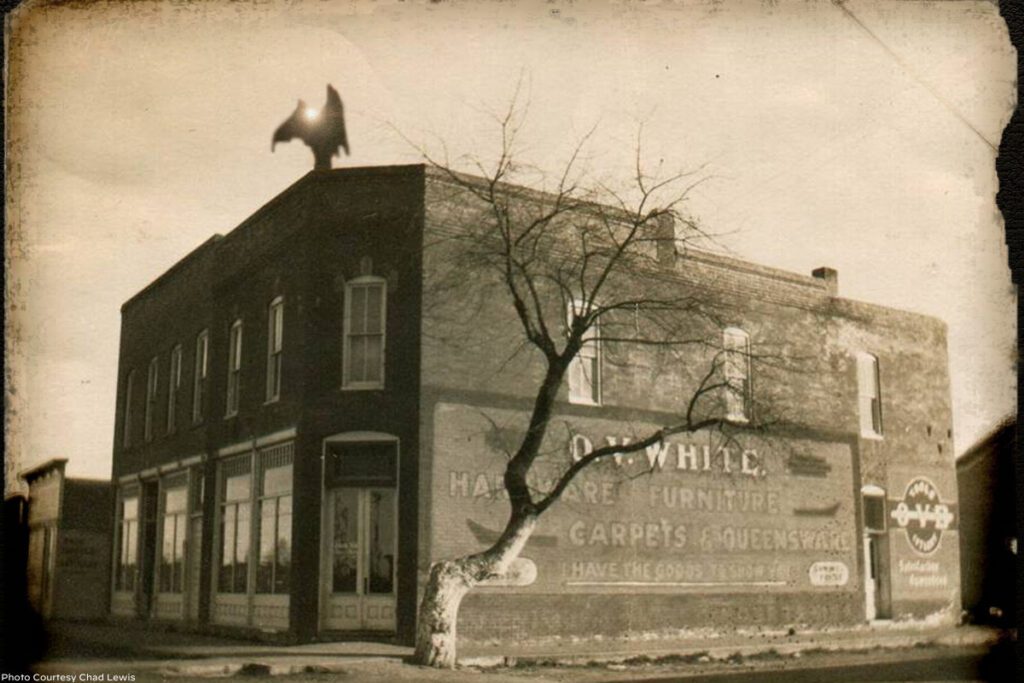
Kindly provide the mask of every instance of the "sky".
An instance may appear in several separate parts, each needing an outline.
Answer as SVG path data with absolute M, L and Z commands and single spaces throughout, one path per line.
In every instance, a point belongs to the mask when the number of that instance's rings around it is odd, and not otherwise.
M 110 473 L 121 304 L 211 235 L 228 231 L 312 168 L 312 154 L 297 141 L 270 150 L 271 134 L 301 99 L 320 107 L 328 82 L 342 93 L 352 154 L 335 165 L 354 166 L 419 162 L 418 147 L 486 158 L 497 148 L 492 113 L 505 110 L 519 86 L 526 113 L 523 157 L 554 173 L 580 139 L 594 129 L 585 154 L 589 169 L 613 181 L 628 179 L 639 133 L 645 162 L 664 171 L 701 168 L 706 180 L 693 190 L 686 208 L 733 255 L 804 274 L 821 265 L 838 269 L 841 296 L 936 316 L 948 323 L 956 451 L 962 452 L 1015 410 L 1015 300 L 995 193 L 994 155 L 1015 100 L 1015 57 L 996 7 L 988 2 L 710 0 L 702 2 L 314 2 L 269 0 L 257 3 L 151 1 L 21 9 L 9 26 L 7 239 L 8 373 L 7 451 L 24 467 L 55 457 L 68 458 L 71 476 L 106 478 Z

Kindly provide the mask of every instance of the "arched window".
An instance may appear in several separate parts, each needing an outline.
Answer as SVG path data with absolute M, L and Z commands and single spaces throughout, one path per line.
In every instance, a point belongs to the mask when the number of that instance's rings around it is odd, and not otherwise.
M 149 363 L 147 381 L 144 423 L 144 437 L 146 442 L 152 441 L 153 436 L 153 421 L 156 408 L 158 385 L 158 357 L 153 357 Z
M 132 442 L 133 401 L 135 370 L 131 368 L 127 374 L 125 382 L 123 401 L 122 448 L 131 448 Z
M 343 389 L 378 389 L 384 386 L 386 326 L 386 281 L 381 277 L 363 276 L 346 283 L 343 346 Z
M 194 364 L 193 387 L 192 420 L 194 424 L 201 422 L 204 414 L 208 365 L 209 339 L 208 330 L 204 329 L 196 337 Z
M 284 302 L 282 297 L 277 297 L 270 304 L 268 308 L 267 364 L 266 383 L 266 398 L 268 402 L 277 400 L 280 396 L 281 386 L 282 357 L 283 343 L 283 318 Z
M 738 328 L 726 328 L 723 333 L 723 348 L 725 355 L 723 367 L 725 415 L 727 419 L 734 421 L 746 421 L 750 420 L 751 396 L 750 342 L 748 333 Z
M 229 334 L 229 345 L 226 416 L 232 416 L 238 413 L 240 402 L 240 384 L 241 378 L 243 325 L 240 319 L 232 323 Z
M 175 345 L 170 354 L 170 361 L 168 381 L 168 393 L 166 430 L 168 434 L 175 432 L 177 420 L 177 399 L 181 381 L 182 349 L 180 345 Z

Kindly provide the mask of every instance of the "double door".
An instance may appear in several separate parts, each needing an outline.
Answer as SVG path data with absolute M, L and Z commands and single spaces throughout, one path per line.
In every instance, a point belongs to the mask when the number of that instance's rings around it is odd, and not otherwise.
M 323 599 L 321 629 L 326 630 L 365 631 L 394 631 L 396 626 L 397 510 L 395 489 L 382 487 L 369 488 L 339 487 L 326 490 L 326 496 L 321 594 Z

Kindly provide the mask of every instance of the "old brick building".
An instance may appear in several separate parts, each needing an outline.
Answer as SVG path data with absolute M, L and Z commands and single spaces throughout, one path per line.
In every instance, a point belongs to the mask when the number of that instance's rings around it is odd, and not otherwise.
M 412 639 L 418 594 L 431 561 L 484 548 L 500 532 L 507 509 L 500 484 L 506 446 L 520 433 L 542 371 L 535 358 L 516 351 L 522 336 L 510 308 L 472 274 L 441 286 L 467 204 L 444 176 L 420 165 L 311 172 L 232 231 L 209 240 L 123 305 L 113 477 L 117 486 L 111 613 L 305 639 L 371 631 Z M 459 633 L 466 638 L 577 635 L 709 626 L 849 623 L 956 611 L 959 601 L 955 487 L 945 329 L 936 319 L 838 298 L 835 272 L 824 268 L 806 277 L 711 254 L 658 252 L 653 270 L 637 275 L 661 286 L 704 286 L 722 303 L 723 344 L 753 348 L 769 343 L 783 356 L 811 359 L 810 369 L 787 381 L 744 368 L 743 381 L 771 389 L 790 410 L 769 439 L 724 446 L 711 433 L 690 435 L 589 470 L 542 520 L 511 577 L 477 589 L 463 604 Z M 563 389 L 548 469 L 595 445 L 630 438 L 674 418 L 701 368 L 700 358 L 668 361 L 654 352 L 618 352 L 591 344 Z

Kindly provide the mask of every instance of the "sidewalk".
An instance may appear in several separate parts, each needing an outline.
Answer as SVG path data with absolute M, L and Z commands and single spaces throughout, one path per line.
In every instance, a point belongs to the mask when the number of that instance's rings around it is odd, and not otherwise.
M 473 667 L 528 666 L 532 665 L 639 664 L 651 662 L 700 663 L 744 658 L 800 656 L 817 652 L 858 652 L 918 648 L 928 645 L 955 647 L 990 647 L 1000 639 L 1000 630 L 976 626 L 936 626 L 919 622 L 896 624 L 889 623 L 816 631 L 738 631 L 733 633 L 689 632 L 669 637 L 642 636 L 610 639 L 554 639 L 498 644 L 468 643 L 460 644 L 460 663 Z M 77 671 L 128 671 L 192 677 L 221 676 L 244 673 L 269 675 L 344 672 L 354 666 L 387 666 L 395 673 L 412 651 L 410 647 L 366 641 L 333 642 L 286 645 L 260 643 L 189 633 L 156 630 L 141 624 L 127 626 L 106 624 L 57 622 L 51 626 L 56 656 L 40 664 L 39 671 L 58 671 L 70 667 Z
M 505 664 L 572 664 L 653 661 L 661 659 L 703 661 L 774 654 L 784 656 L 812 652 L 856 652 L 874 650 L 915 648 L 930 645 L 950 647 L 990 647 L 1000 640 L 1002 632 L 993 628 L 977 626 L 937 626 L 922 622 L 879 622 L 872 625 L 805 631 L 769 630 L 743 630 L 722 634 L 707 631 L 683 633 L 676 636 L 639 636 L 631 638 L 581 639 L 550 639 L 546 641 L 505 643 L 501 645 L 476 643 L 462 645 L 459 651 L 461 663 L 474 666 L 493 666 Z
M 143 659 L 247 658 L 256 657 L 300 657 L 309 658 L 324 657 L 401 658 L 412 654 L 412 648 L 385 643 L 368 641 L 318 642 L 295 645 L 267 643 L 172 630 L 165 630 L 142 623 L 115 624 L 91 622 L 55 622 L 50 625 L 51 637 L 60 645 L 93 651 L 100 655 L 107 653 L 120 657 Z

